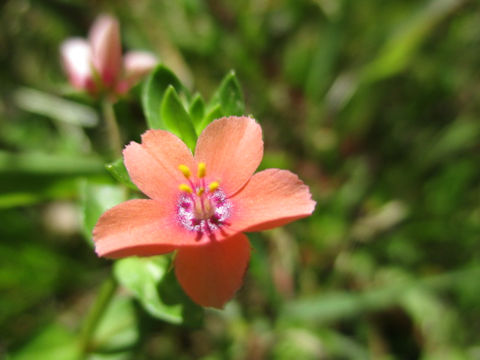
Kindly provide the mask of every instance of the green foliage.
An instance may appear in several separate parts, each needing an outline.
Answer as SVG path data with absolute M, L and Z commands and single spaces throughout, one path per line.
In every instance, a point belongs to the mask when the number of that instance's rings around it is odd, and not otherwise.
M 93 245 L 92 241 L 92 232 L 95 225 L 102 214 L 107 210 L 120 203 L 125 200 L 125 190 L 116 185 L 104 184 L 96 184 L 85 180 L 81 186 L 81 190 L 82 202 L 81 202 L 83 214 L 83 231 L 84 235 L 89 242 L 89 243 Z
M 0 208 L 7 208 L 38 203 L 45 200 L 68 198 L 76 193 L 77 180 L 78 176 L 94 176 L 102 173 L 102 161 L 97 157 L 84 157 L 65 154 L 46 154 L 39 152 L 25 152 L 19 154 L 0 150 Z
M 217 104 L 211 108 L 206 114 L 202 120 L 196 125 L 197 133 L 201 133 L 202 130 L 210 123 L 214 120 L 220 118 L 224 115 L 222 108 L 220 104 Z
M 161 116 L 165 124 L 165 128 L 178 136 L 186 143 L 189 148 L 193 150 L 195 146 L 197 137 L 190 116 L 184 108 L 178 95 L 174 87 L 170 85 L 165 92 L 161 105 Z
M 209 106 L 210 109 L 214 107 L 218 104 L 221 106 L 224 116 L 239 115 L 243 115 L 245 112 L 245 106 L 243 97 L 243 93 L 237 78 L 235 72 L 231 71 L 230 73 L 226 75 L 220 84 L 218 88 L 212 97 Z
M 97 328 L 93 336 L 92 343 L 92 353 L 98 356 L 104 356 L 114 354 L 118 357 L 127 357 L 132 356 L 132 351 L 134 347 L 140 340 L 141 335 L 138 326 L 138 321 L 135 308 L 133 302 L 130 298 L 120 296 L 116 296 L 101 319 L 100 323 Z
M 19 173 L 23 174 L 36 175 L 85 175 L 99 173 L 102 167 L 102 161 L 97 157 L 91 157 L 64 155 L 51 155 L 39 153 L 28 153 L 18 154 L 0 151 L 0 172 L 6 174 Z
M 131 357 L 131 349 L 138 341 L 140 336 L 136 321 L 135 310 L 131 301 L 127 298 L 117 297 L 112 303 L 104 315 L 94 335 L 90 351 L 89 359 L 122 359 Z M 12 360 L 26 360 L 35 358 L 41 360 L 57 359 L 74 360 L 85 358 L 79 345 L 77 334 L 68 327 L 63 324 L 57 323 L 53 323 L 48 325 L 38 333 L 30 343 L 12 356 Z
M 161 110 L 163 99 L 167 90 L 170 86 L 174 87 L 176 91 L 186 97 L 188 97 L 188 92 L 172 71 L 160 63 L 151 73 L 145 82 L 145 83 L 142 95 L 142 103 L 145 117 L 149 128 L 156 129 L 168 129 Z
M 196 129 L 198 135 L 199 131 L 197 127 L 200 123 L 201 123 L 204 118 L 205 114 L 205 103 L 201 95 L 202 94 L 197 93 L 192 100 L 189 110 L 189 114 Z
M 373 62 L 366 66 L 363 75 L 367 81 L 376 81 L 383 78 L 391 76 L 399 72 L 405 68 L 418 49 L 420 45 L 431 32 L 435 25 L 442 20 L 463 3 L 459 0 L 441 0 L 439 1 L 429 1 L 412 17 L 410 21 L 405 22 L 385 44 Z
M 208 124 L 214 120 L 224 116 L 243 115 L 245 111 L 245 105 L 241 88 L 235 73 L 232 71 L 224 77 L 207 106 L 201 95 L 197 93 L 191 100 L 188 90 L 173 73 L 173 72 L 164 65 L 159 65 L 147 79 L 143 90 L 142 99 L 143 110 L 150 128 L 167 130 L 177 135 L 193 150 L 196 142 L 196 138 Z
M 133 190 L 138 191 L 138 189 L 134 183 L 131 180 L 124 164 L 123 158 L 119 158 L 113 162 L 105 165 L 105 167 L 110 174 L 120 183 L 124 185 Z
M 55 359 L 78 360 L 80 354 L 77 346 L 75 334 L 59 324 L 53 324 L 48 326 L 39 334 L 26 346 L 20 351 L 12 356 L 12 360 L 27 360 L 35 358 L 41 360 Z
M 114 272 L 118 282 L 131 292 L 138 299 L 149 314 L 159 319 L 175 324 L 192 324 L 196 323 L 201 319 L 202 313 L 202 309 L 193 303 L 185 296 L 180 288 L 176 287 L 172 290 L 171 281 L 168 285 L 164 285 L 169 271 L 170 263 L 168 259 L 164 256 L 159 256 L 144 259 L 132 257 L 116 261 L 114 268 Z M 168 295 L 164 297 L 159 289 L 163 287 L 167 289 Z

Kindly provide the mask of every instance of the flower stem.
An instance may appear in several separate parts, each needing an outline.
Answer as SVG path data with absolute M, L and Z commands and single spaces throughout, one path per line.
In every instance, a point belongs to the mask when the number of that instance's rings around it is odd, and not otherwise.
M 112 101 L 105 99 L 102 103 L 102 109 L 104 118 L 106 123 L 108 136 L 109 140 L 110 149 L 114 160 L 115 159 L 121 156 L 122 148 L 122 143 L 120 133 L 115 114 Z
M 92 339 L 96 329 L 100 322 L 114 295 L 118 285 L 111 274 L 103 283 L 95 301 L 83 323 L 80 335 L 80 345 L 82 354 L 87 354 L 90 350 Z

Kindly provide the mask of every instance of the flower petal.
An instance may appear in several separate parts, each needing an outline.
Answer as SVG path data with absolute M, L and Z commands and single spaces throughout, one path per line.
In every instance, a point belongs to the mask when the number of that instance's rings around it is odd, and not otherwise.
M 93 91 L 94 85 L 91 72 L 91 51 L 90 46 L 86 40 L 81 38 L 71 38 L 62 43 L 60 50 L 61 54 L 62 63 L 69 78 L 70 83 L 77 88 L 83 90 Z
M 167 216 L 169 211 L 168 207 L 154 200 L 135 199 L 120 204 L 105 212 L 100 218 L 93 231 L 93 237 L 96 253 L 100 256 L 105 256 L 115 258 L 137 255 L 143 256 L 160 254 L 169 252 L 175 249 L 176 245 L 177 237 L 172 236 L 172 225 L 169 221 Z
M 158 60 L 152 53 L 144 51 L 132 51 L 125 54 L 124 59 L 124 69 L 125 73 L 124 76 L 127 81 L 132 85 L 154 68 L 158 62 Z
M 215 234 L 215 237 L 204 236 L 186 229 L 178 222 L 176 214 L 176 203 L 144 199 L 134 199 L 122 203 L 106 211 L 99 219 L 93 231 L 93 239 L 95 243 L 95 248 L 97 255 L 112 258 L 119 258 L 129 256 L 149 256 L 167 253 L 179 248 L 186 249 L 204 247 L 214 241 L 219 243 L 229 236 L 226 232 Z
M 124 159 L 126 167 L 132 180 L 139 188 L 144 193 L 148 196 L 153 199 L 164 201 L 176 201 L 176 197 L 179 193 L 178 186 L 187 181 L 178 167 L 181 163 L 193 169 L 195 168 L 193 157 L 190 150 L 187 147 L 178 137 L 166 131 L 160 130 L 149 130 L 142 135 L 142 144 L 131 142 L 123 151 Z
M 261 128 L 254 119 L 247 117 L 236 117 L 232 116 L 215 120 L 203 131 L 198 140 L 195 152 L 195 159 L 199 162 L 205 162 L 207 171 L 207 177 L 212 180 L 218 180 L 227 195 L 232 195 L 244 185 L 252 175 L 259 165 L 263 156 L 263 149 L 262 132 Z
M 250 255 L 250 245 L 248 239 L 245 235 L 240 233 L 232 237 L 220 242 L 213 241 L 204 246 L 179 249 L 175 261 L 175 271 L 178 280 L 185 292 L 197 303 L 203 306 L 222 308 L 227 301 L 232 298 L 236 291 L 240 288 L 248 263 Z
M 120 73 L 122 64 L 121 46 L 119 24 L 117 19 L 108 15 L 102 15 L 97 18 L 92 26 L 89 37 L 92 50 L 92 58 L 94 66 L 99 73 L 100 77 L 105 85 L 113 85 Z
M 118 94 L 124 94 L 142 78 L 146 75 L 158 64 L 158 60 L 152 53 L 144 51 L 132 51 L 125 54 L 123 64 L 124 71 L 123 78 L 117 82 L 115 90 Z
M 311 195 L 308 187 L 294 174 L 286 170 L 272 169 L 268 169 L 255 174 L 241 191 L 231 198 L 234 203 L 235 210 L 234 216 L 231 220 L 231 229 L 235 231 L 256 231 L 265 230 L 280 226 L 295 220 L 301 218 L 311 215 L 315 207 L 316 203 L 311 199 Z

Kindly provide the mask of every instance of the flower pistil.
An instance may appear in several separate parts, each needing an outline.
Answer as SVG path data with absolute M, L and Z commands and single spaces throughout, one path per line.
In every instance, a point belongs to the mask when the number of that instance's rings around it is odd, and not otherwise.
M 232 205 L 220 187 L 220 181 L 213 181 L 207 184 L 205 179 L 207 172 L 205 163 L 199 162 L 197 170 L 197 177 L 193 179 L 191 170 L 185 164 L 181 164 L 177 167 L 188 181 L 188 184 L 184 183 L 179 185 L 180 194 L 177 206 L 177 218 L 179 223 L 187 230 L 197 232 L 200 236 L 204 234 L 212 235 L 214 231 L 222 227 L 231 215 Z

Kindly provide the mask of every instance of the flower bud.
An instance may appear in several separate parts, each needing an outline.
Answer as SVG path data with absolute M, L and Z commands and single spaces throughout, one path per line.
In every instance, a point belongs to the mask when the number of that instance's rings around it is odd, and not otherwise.
M 82 38 L 72 38 L 63 42 L 60 49 L 62 64 L 69 78 L 70 83 L 76 88 L 94 93 L 95 85 L 92 77 L 91 66 L 92 68 L 90 44 Z
M 91 29 L 89 38 L 92 54 L 92 59 L 94 67 L 97 72 L 100 79 L 105 86 L 112 86 L 117 80 L 121 72 L 122 60 L 119 24 L 116 18 L 108 15 L 101 15 L 96 20 Z
M 158 62 L 158 59 L 152 54 L 148 52 L 144 51 L 132 51 L 125 54 L 124 59 L 124 76 L 126 80 L 132 84 L 138 81 L 142 77 L 152 70 Z

